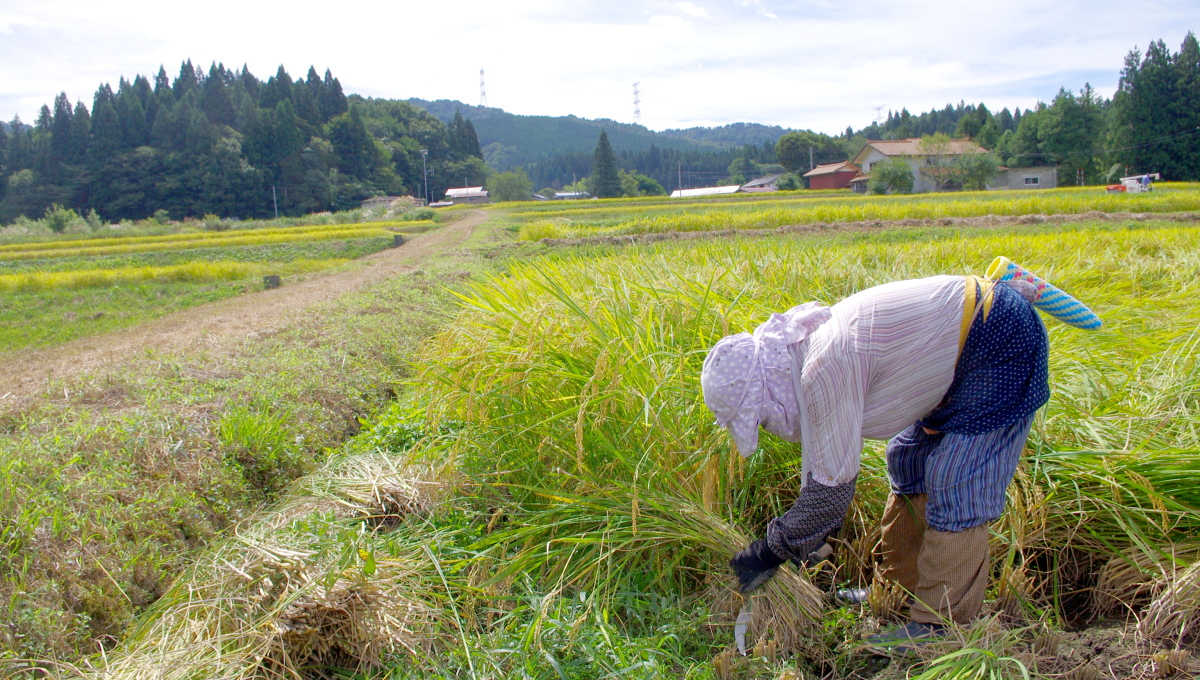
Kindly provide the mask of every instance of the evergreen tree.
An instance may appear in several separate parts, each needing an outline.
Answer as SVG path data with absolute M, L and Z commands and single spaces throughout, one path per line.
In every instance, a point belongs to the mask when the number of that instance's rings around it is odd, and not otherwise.
M 464 153 L 468 156 L 472 156 L 483 160 L 483 154 L 479 143 L 478 136 L 471 120 L 466 119 L 463 133 L 463 147 Z
M 1189 32 L 1178 55 L 1173 55 L 1161 40 L 1151 43 L 1144 57 L 1135 49 L 1126 58 L 1117 90 L 1112 101 L 1109 145 L 1116 148 L 1115 159 L 1132 172 L 1161 172 L 1171 180 L 1200 180 L 1200 153 L 1196 149 L 1196 138 L 1192 135 L 1200 121 L 1195 111 L 1190 109 L 1200 98 L 1196 90 L 1200 73 L 1200 49 L 1193 34 Z
M 93 115 L 91 123 L 91 138 L 89 144 L 89 151 L 94 163 L 100 165 L 112 158 L 120 151 L 122 144 L 122 136 L 121 125 L 111 99 L 97 96 L 93 109 Z
M 8 144 L 8 135 L 5 131 L 3 125 L 0 125 L 0 199 L 3 199 L 4 184 L 8 174 L 7 158 Z
M 79 101 L 76 105 L 73 113 L 69 135 L 70 140 L 68 145 L 67 158 L 66 162 L 73 164 L 80 164 L 86 161 L 91 131 L 90 113 L 83 102 Z
M 614 155 L 606 131 L 602 129 L 593 156 L 590 182 L 594 195 L 599 198 L 616 197 L 622 195 L 622 189 Z
M 206 79 L 202 90 L 201 103 L 201 109 L 210 123 L 233 127 L 236 121 L 233 105 L 229 98 L 224 77 L 215 64 L 210 67 L 209 75 Z
M 1188 32 L 1174 61 L 1178 91 L 1172 105 L 1172 111 L 1177 118 L 1179 131 L 1200 131 L 1200 44 L 1193 32 Z M 1178 175 L 1172 178 L 1200 179 L 1200 144 L 1195 136 L 1175 138 L 1172 145 L 1173 160 L 1176 162 Z
M 32 159 L 30 149 L 29 134 L 19 116 L 15 115 L 10 124 L 10 137 L 8 141 L 8 171 L 10 175 L 28 167 Z
M 71 105 L 65 93 L 61 92 L 54 100 L 54 106 L 51 143 L 52 147 L 52 154 L 55 162 L 60 163 L 67 162 L 69 154 L 70 136 L 73 115 Z
M 322 86 L 322 81 L 314 66 L 310 65 L 310 67 L 303 82 L 307 88 L 311 97 L 317 108 L 319 116 L 320 116 L 320 109 Z M 324 123 L 327 119 L 322 116 L 318 118 L 318 124 Z
M 47 105 L 43 105 L 39 110 L 39 114 L 35 123 L 35 128 L 37 132 L 45 134 L 51 131 L 53 123 L 53 115 L 50 109 Z
M 147 126 L 145 112 L 139 98 L 133 94 L 131 88 L 123 88 L 117 98 L 116 111 L 122 128 L 122 142 L 124 148 L 134 148 L 145 145 L 150 141 L 150 131 Z
M 172 85 L 172 89 L 174 97 L 177 101 L 182 99 L 184 95 L 197 88 L 199 77 L 189 58 L 188 60 L 181 65 L 180 73 Z
M 312 94 L 310 87 L 303 81 L 297 81 L 293 87 L 291 99 L 298 117 L 302 120 L 308 136 L 314 135 L 322 123 L 318 100 Z
M 262 89 L 259 101 L 260 108 L 273 109 L 282 101 L 291 99 L 293 86 L 292 79 L 281 64 L 275 76 L 268 79 L 267 83 Z
M 259 80 L 249 71 L 248 66 L 244 64 L 238 78 L 238 82 L 243 92 L 255 102 L 260 98 L 261 84 Z
M 324 80 L 319 100 L 320 108 L 324 121 L 328 122 L 337 116 L 347 112 L 349 107 L 339 81 L 332 76 L 331 72 L 327 69 L 324 76 Z
M 157 95 L 161 95 L 167 93 L 172 93 L 169 79 L 164 67 L 160 64 L 160 68 L 155 78 L 154 89 L 154 93 Z

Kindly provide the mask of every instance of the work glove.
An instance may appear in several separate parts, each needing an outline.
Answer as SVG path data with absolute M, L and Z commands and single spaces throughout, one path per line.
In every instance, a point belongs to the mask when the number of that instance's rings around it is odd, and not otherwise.
M 752 592 L 772 578 L 786 559 L 778 556 L 772 551 L 764 539 L 754 541 L 746 548 L 734 556 L 729 563 L 739 582 L 739 589 L 742 594 L 747 594 Z

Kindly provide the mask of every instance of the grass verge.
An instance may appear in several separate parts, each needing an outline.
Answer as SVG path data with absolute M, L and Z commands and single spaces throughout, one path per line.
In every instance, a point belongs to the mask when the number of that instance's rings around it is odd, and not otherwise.
M 229 346 L 170 356 L 151 351 L 126 367 L 51 385 L 45 393 L 6 408 L 0 419 L 0 606 L 4 658 L 75 659 L 114 642 L 136 615 L 160 597 L 200 549 L 275 496 L 292 480 L 320 465 L 328 450 L 359 430 L 359 420 L 388 400 L 407 370 L 406 357 L 440 320 L 451 299 L 445 289 L 482 265 L 470 257 L 441 259 L 419 271 L 308 311 L 289 328 Z

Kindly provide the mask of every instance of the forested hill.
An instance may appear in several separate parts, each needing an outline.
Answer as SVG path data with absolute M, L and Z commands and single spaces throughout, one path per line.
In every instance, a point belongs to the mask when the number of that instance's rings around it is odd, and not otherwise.
M 426 169 L 430 194 L 439 198 L 447 186 L 484 182 L 487 172 L 473 127 L 461 117 L 446 125 L 429 113 L 401 101 L 375 100 L 345 95 L 339 81 L 327 69 L 322 77 L 311 66 L 305 77 L 295 79 L 282 67 L 263 82 L 248 70 L 214 64 L 205 72 L 188 60 L 172 80 L 161 66 L 156 75 L 121 78 L 116 87 L 102 83 L 89 103 L 70 101 L 65 93 L 41 109 L 32 128 L 16 118 L 0 132 L 0 224 L 20 216 L 39 217 L 52 203 L 82 211 L 95 210 L 104 220 L 141 219 L 165 210 L 170 218 L 197 217 L 210 213 L 223 217 L 268 217 L 277 210 L 285 216 L 356 207 L 362 199 L 381 193 L 423 195 Z
M 775 144 L 779 138 L 793 130 L 777 126 L 769 126 L 760 124 L 739 122 L 717 127 L 695 127 L 683 129 L 670 129 L 662 131 L 659 135 L 730 147 L 738 147 L 749 145 Z
M 558 153 L 592 152 L 601 130 L 606 130 L 614 150 L 635 152 L 647 150 L 652 146 L 662 149 L 692 150 L 701 149 L 713 150 L 715 145 L 704 141 L 666 135 L 652 131 L 640 125 L 627 124 L 607 119 L 585 119 L 574 116 L 531 116 L 512 114 L 498 108 L 473 106 L 454 100 L 428 101 L 410 97 L 408 102 L 435 115 L 444 122 L 450 122 L 457 113 L 471 120 L 477 132 L 484 156 L 490 167 L 503 171 L 518 166 L 524 166 Z

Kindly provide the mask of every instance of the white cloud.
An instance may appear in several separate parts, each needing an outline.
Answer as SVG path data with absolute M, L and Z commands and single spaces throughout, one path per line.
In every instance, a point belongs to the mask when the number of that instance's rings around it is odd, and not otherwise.
M 194 6 L 150 0 L 0 0 L 0 70 L 0 119 L 19 113 L 27 122 L 60 91 L 89 104 L 99 83 L 155 72 L 162 63 L 173 78 L 184 58 L 206 67 L 212 60 L 249 68 L 264 80 L 282 63 L 297 78 L 312 65 L 338 75 L 347 91 L 378 97 L 479 100 L 478 70 L 486 68 L 489 103 L 515 113 L 633 120 L 631 83 L 641 81 L 643 122 L 654 129 L 746 121 L 836 132 L 870 123 L 876 105 L 919 112 L 957 102 L 985 102 L 991 109 L 1029 105 L 1052 98 L 1061 85 L 1076 90 L 1086 82 L 1110 94 L 1128 50 L 1161 38 L 1175 51 L 1189 27 L 1200 29 L 1200 6 L 1192 0 L 1162 0 L 1131 13 L 1117 0 L 1065 0 L 1055 3 L 1015 0 L 1001 12 L 991 5 L 910 0 L 865 0 L 852 9 L 831 0 L 786 3 L 758 0 L 728 2 L 652 0 L 585 1 L 525 0 L 520 3 L 461 0 L 452 6 L 356 0 L 335 6 L 299 4 L 284 14 L 265 3 L 210 0 L 200 12 Z M 1120 23 L 1095 18 L 1116 15 Z
M 770 19 L 778 19 L 777 15 L 769 11 L 760 0 L 737 0 L 737 4 L 741 6 L 746 7 L 763 16 Z

